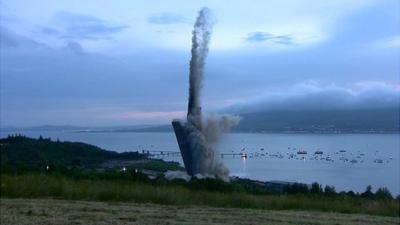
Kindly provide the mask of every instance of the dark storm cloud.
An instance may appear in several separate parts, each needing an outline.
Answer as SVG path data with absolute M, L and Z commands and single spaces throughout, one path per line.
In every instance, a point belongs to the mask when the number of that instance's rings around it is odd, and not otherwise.
M 121 32 L 129 27 L 126 25 L 117 25 L 111 24 L 101 19 L 94 17 L 86 15 L 74 13 L 66 12 L 60 12 L 55 15 L 55 19 L 56 23 L 61 24 L 63 28 L 64 32 L 58 32 L 58 30 L 48 27 L 42 31 L 59 37 L 68 39 L 72 38 L 89 39 L 100 39 L 109 38 L 113 34 Z
M 292 37 L 289 35 L 275 35 L 270 33 L 264 32 L 250 32 L 252 33 L 248 33 L 246 37 L 243 39 L 248 42 L 253 42 L 253 43 L 257 42 L 261 42 L 270 41 L 274 43 L 287 45 L 291 45 L 293 44 Z
M 168 24 L 185 23 L 186 21 L 186 19 L 182 16 L 176 13 L 164 12 L 165 13 L 161 13 L 149 16 L 147 19 L 148 24 L 149 23 L 156 24 Z

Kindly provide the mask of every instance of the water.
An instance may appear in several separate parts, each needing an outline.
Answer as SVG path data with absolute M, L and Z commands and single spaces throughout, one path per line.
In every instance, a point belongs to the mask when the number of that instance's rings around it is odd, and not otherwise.
M 400 194 L 400 134 L 237 134 L 227 134 L 220 143 L 219 149 L 221 153 L 234 153 L 246 152 L 248 156 L 246 160 L 240 157 L 226 156 L 222 159 L 230 171 L 231 175 L 266 181 L 273 180 L 295 181 L 306 183 L 318 182 L 324 185 L 334 185 L 337 191 L 348 190 L 363 192 L 367 185 L 372 185 L 375 191 L 378 187 L 386 187 L 395 195 Z M 179 151 L 174 134 L 170 133 L 81 133 L 54 131 L 40 132 L 27 131 L 19 133 L 32 137 L 36 137 L 40 135 L 54 139 L 83 142 L 96 145 L 105 149 L 121 152 L 126 151 L 135 151 L 145 149 L 150 150 Z M 323 151 L 323 155 L 315 158 L 313 153 L 317 150 Z M 164 159 L 182 162 L 181 157 L 171 157 Z M 306 150 L 308 155 L 298 155 L 297 150 Z M 383 160 L 380 164 L 373 160 Z M 358 162 L 351 163 L 351 159 Z M 340 150 L 347 150 L 341 153 Z M 292 153 L 293 158 L 289 158 Z M 325 160 L 328 155 L 329 160 Z M 3 132 L 2 136 L 7 135 Z

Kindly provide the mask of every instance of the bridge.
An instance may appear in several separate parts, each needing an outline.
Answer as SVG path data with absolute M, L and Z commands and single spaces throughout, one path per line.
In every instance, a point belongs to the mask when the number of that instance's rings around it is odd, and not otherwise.
M 180 151 L 174 151 L 166 150 L 168 151 L 156 150 L 148 150 L 142 149 L 142 154 L 146 154 L 148 157 L 155 158 L 160 158 L 177 157 L 181 157 L 181 155 Z M 233 158 L 238 157 L 247 158 L 248 156 L 248 154 L 243 152 L 241 153 L 218 153 L 217 156 L 218 154 L 221 158 L 228 157 L 230 157 L 229 156 Z

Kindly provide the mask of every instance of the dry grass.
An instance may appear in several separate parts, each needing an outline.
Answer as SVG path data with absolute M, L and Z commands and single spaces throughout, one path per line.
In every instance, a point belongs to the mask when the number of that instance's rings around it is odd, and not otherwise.
M 152 185 L 151 183 L 116 180 L 74 179 L 63 176 L 37 175 L 19 175 L 15 176 L 1 175 L 1 188 L 0 197 L 5 198 L 51 198 L 69 200 L 81 200 L 119 202 L 126 202 L 149 203 L 180 206 L 185 205 L 190 205 L 229 208 L 263 209 L 270 210 L 290 210 L 331 212 L 344 213 L 364 214 L 399 217 L 399 202 L 395 200 L 372 200 L 342 196 L 331 197 L 307 195 L 254 195 L 243 193 L 227 193 L 203 190 L 193 190 L 183 186 L 175 185 Z
M 359 225 L 378 224 L 382 225 L 389 224 L 400 224 L 400 217 L 386 217 L 356 214 L 347 214 L 320 212 L 283 210 L 279 211 L 248 209 L 224 208 L 217 208 L 198 206 L 175 206 L 139 203 L 102 202 L 73 201 L 46 199 L 1 199 L 1 225 L 16 224 L 26 225 L 31 224 L 53 224 L 57 225 L 78 224 L 147 224 L 151 225 L 164 224 L 229 224 L 233 225 L 246 224 L 276 224 L 280 225 L 289 224 L 333 224 L 337 225 L 342 224 Z

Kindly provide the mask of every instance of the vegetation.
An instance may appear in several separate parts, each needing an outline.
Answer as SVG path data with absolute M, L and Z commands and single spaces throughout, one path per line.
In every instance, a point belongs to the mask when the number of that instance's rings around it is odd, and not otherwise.
M 399 216 L 399 208 L 400 198 L 394 199 L 387 188 L 380 188 L 374 193 L 371 186 L 367 187 L 366 191 L 362 193 L 346 192 L 337 193 L 334 187 L 328 186 L 323 187 L 317 183 L 313 183 L 310 187 L 304 184 L 296 183 L 275 187 L 266 185 L 266 183 L 245 179 L 237 179 L 228 183 L 218 179 L 200 179 L 192 178 L 189 182 L 179 179 L 170 181 L 165 179 L 162 172 L 169 170 L 179 170 L 183 169 L 178 164 L 168 163 L 161 160 L 148 160 L 145 155 L 137 153 L 118 153 L 103 150 L 97 147 L 81 143 L 53 141 L 44 138 L 34 139 L 23 137 L 17 135 L 0 140 L 1 148 L 1 187 L 0 198 L 58 198 L 70 200 L 127 201 L 177 205 L 205 205 L 217 207 L 229 207 L 278 210 L 287 209 L 328 211 L 346 213 L 363 213 L 390 216 Z M 120 159 L 127 159 L 134 160 L 135 164 L 122 168 L 109 167 L 98 172 L 96 165 L 106 162 Z M 145 174 L 145 170 L 160 171 L 152 175 L 152 180 Z M 44 165 L 50 165 L 45 170 Z
M 112 151 L 107 151 L 95 146 L 83 143 L 75 142 L 69 142 L 53 141 L 49 138 L 44 138 L 40 137 L 37 139 L 30 138 L 19 135 L 15 135 L 0 140 L 1 148 L 1 167 L 2 171 L 29 170 L 43 170 L 48 165 L 55 167 L 88 167 L 111 160 L 130 160 L 145 159 L 146 156 L 137 152 L 129 152 L 119 153 Z
M 1 225 L 12 224 L 37 225 L 38 224 L 66 225 L 75 224 L 111 224 L 115 225 L 138 224 L 146 224 L 150 225 L 157 224 L 175 224 L 196 225 L 203 224 L 218 225 L 222 224 L 239 225 L 272 225 L 315 224 L 334 225 L 342 224 L 351 225 L 399 225 L 399 217 L 378 216 L 361 214 L 346 214 L 326 212 L 288 210 L 267 210 L 224 208 L 206 207 L 202 205 L 196 206 L 165 205 L 144 203 L 122 202 L 76 201 L 49 199 L 1 199 L 0 210 Z
M 171 205 L 204 205 L 218 207 L 226 207 L 283 210 L 286 209 L 307 210 L 328 211 L 344 213 L 362 213 L 389 216 L 399 216 L 399 204 L 398 200 L 388 199 L 375 200 L 357 197 L 350 197 L 346 195 L 337 195 L 330 197 L 329 196 L 305 194 L 285 195 L 254 195 L 238 191 L 227 192 L 223 190 L 216 191 L 200 190 L 196 190 L 177 184 L 161 184 L 155 185 L 148 182 L 129 180 L 73 178 L 54 174 L 32 174 L 28 175 L 1 175 L 1 198 L 57 198 L 71 200 L 121 201 L 131 201 L 141 203 L 153 203 Z

